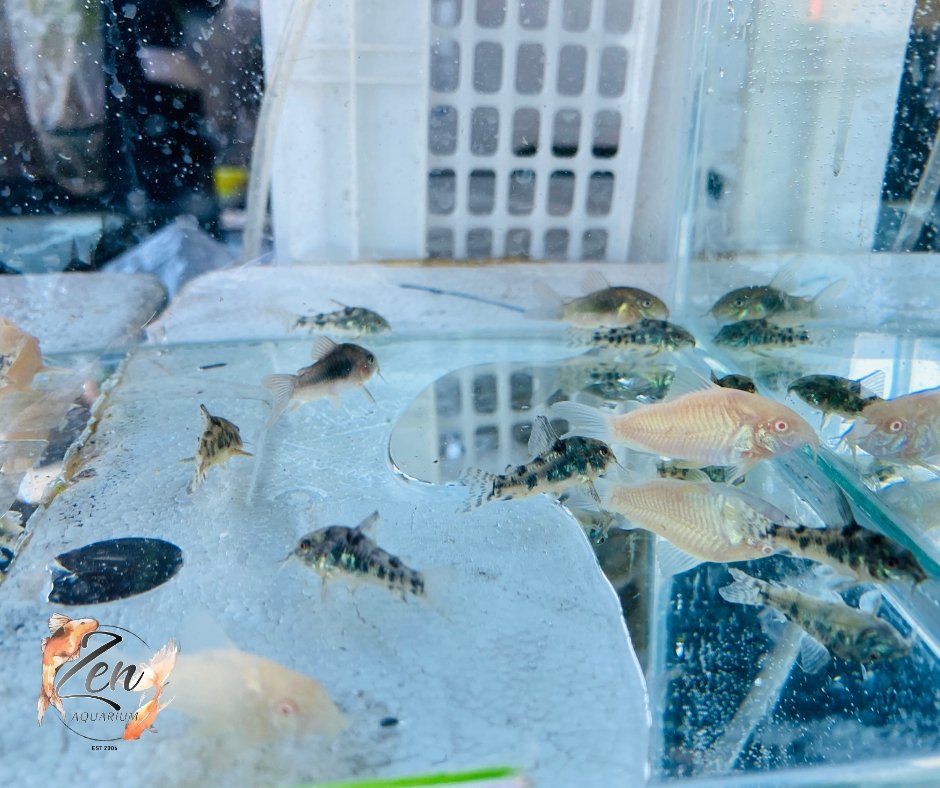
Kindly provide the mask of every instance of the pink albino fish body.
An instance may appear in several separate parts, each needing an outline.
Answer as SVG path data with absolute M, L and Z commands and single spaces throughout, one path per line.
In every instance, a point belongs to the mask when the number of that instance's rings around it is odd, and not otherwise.
M 318 682 L 268 659 L 229 646 L 182 655 L 178 658 L 171 685 L 175 709 L 201 721 L 208 732 L 225 732 L 254 741 L 315 734 L 335 736 L 346 727 L 346 720 Z
M 603 507 L 621 513 L 636 526 L 661 536 L 681 550 L 702 560 L 723 563 L 764 558 L 777 550 L 765 537 L 770 526 L 790 523 L 786 516 L 768 503 L 729 485 L 671 479 L 656 479 L 644 483 L 624 485 L 605 485 L 602 495 Z
M 744 473 L 756 462 L 788 452 L 805 445 L 818 446 L 818 436 L 812 427 L 790 408 L 757 394 L 719 387 L 687 370 L 679 370 L 669 396 L 660 403 L 638 406 L 620 415 L 610 415 L 578 403 L 560 402 L 552 407 L 553 414 L 569 421 L 571 434 L 600 439 L 610 444 L 620 444 L 634 450 L 685 461 L 694 465 L 722 465 L 735 467 L 734 478 Z
M 866 406 L 859 419 L 844 438 L 853 449 L 860 448 L 876 458 L 905 460 L 916 463 L 923 463 L 940 455 L 940 387 L 905 395 L 889 400 L 874 402 Z

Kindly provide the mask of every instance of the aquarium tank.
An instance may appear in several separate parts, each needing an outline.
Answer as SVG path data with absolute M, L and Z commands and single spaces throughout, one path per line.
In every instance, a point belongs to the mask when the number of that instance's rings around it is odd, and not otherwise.
M 0 659 L 5 673 L 0 732 L 3 784 L 39 787 L 64 780 L 123 786 L 849 786 L 940 785 L 940 38 L 939 0 L 0 0 Z

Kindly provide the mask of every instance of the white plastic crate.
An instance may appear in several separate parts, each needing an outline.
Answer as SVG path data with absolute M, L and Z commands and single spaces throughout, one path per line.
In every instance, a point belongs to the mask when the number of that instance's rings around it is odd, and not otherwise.
M 302 262 L 384 258 L 527 256 L 537 258 L 626 261 L 659 15 L 656 0 L 318 0 L 310 18 L 278 131 L 272 177 L 274 228 L 279 259 Z M 266 58 L 269 72 L 290 6 L 285 0 L 265 0 L 262 4 Z

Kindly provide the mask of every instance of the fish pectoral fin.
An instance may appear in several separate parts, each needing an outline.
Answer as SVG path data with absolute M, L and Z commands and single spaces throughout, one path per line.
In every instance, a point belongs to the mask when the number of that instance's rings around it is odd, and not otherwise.
M 44 651 L 49 639 L 48 637 L 45 637 L 41 639 L 40 647 L 41 651 Z
M 232 453 L 237 456 L 251 458 L 255 456 L 251 453 L 239 448 L 232 450 Z
M 658 538 L 657 543 L 656 558 L 659 569 L 664 578 L 670 578 L 690 570 L 700 565 L 704 561 L 676 547 L 663 538 Z
M 815 674 L 821 671 L 830 660 L 830 655 L 827 648 L 809 635 L 804 635 L 800 644 L 800 661 L 803 671 L 809 674 Z
M 189 463 L 197 461 L 195 456 L 191 456 L 191 457 L 184 458 L 179 460 L 179 463 Z
M 79 650 L 75 650 L 77 651 L 66 660 L 67 662 L 76 661 L 80 659 L 81 655 Z
M 731 472 L 727 479 L 727 484 L 731 485 L 739 480 L 743 479 L 747 472 L 750 470 L 754 463 L 753 461 L 742 461 L 731 466 Z

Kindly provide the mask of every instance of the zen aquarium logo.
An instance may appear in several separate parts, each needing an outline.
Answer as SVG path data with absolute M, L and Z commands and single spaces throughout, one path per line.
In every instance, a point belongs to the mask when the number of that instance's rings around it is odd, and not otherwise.
M 161 695 L 176 662 L 179 647 L 174 640 L 155 653 L 141 637 L 123 627 L 101 624 L 94 618 L 75 619 L 56 613 L 48 621 L 50 636 L 42 639 L 42 682 L 38 702 L 38 721 L 40 726 L 50 705 L 59 712 L 61 721 L 69 730 L 91 741 L 106 742 L 137 739 L 150 728 L 167 703 L 161 703 Z

